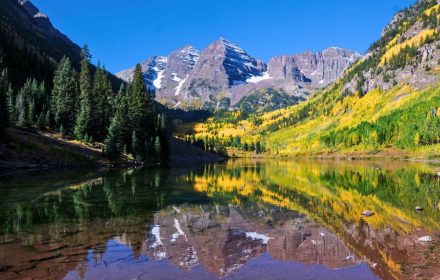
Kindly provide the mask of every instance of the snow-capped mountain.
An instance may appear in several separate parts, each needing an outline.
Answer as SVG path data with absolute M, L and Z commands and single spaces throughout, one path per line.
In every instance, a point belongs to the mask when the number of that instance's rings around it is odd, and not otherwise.
M 154 91 L 161 88 L 161 83 L 163 78 L 163 74 L 167 66 L 167 57 L 159 56 L 155 56 L 148 59 L 140 64 L 143 70 L 145 82 L 149 90 Z M 118 77 L 128 82 L 132 80 L 135 67 L 122 71 L 117 74 Z
M 167 99 L 172 98 L 179 95 L 182 87 L 188 77 L 199 59 L 200 52 L 191 46 L 186 46 L 182 48 L 173 52 L 168 56 L 167 61 L 167 65 L 163 73 L 162 77 L 160 90 L 157 91 L 157 98 Z
M 318 53 L 306 52 L 302 54 L 285 55 L 272 58 L 267 65 L 263 62 L 251 56 L 237 45 L 221 37 L 201 52 L 190 46 L 184 47 L 171 53 L 168 57 L 153 57 L 141 64 L 144 71 L 146 84 L 155 94 L 158 101 L 171 107 L 197 109 L 201 108 L 213 110 L 220 108 L 231 108 L 244 97 L 251 95 L 257 90 L 266 89 L 280 90 L 303 100 L 312 92 L 317 89 L 322 88 L 333 82 L 352 64 L 360 57 L 359 53 L 339 48 L 330 48 Z M 134 68 L 118 72 L 117 76 L 127 81 L 131 80 Z

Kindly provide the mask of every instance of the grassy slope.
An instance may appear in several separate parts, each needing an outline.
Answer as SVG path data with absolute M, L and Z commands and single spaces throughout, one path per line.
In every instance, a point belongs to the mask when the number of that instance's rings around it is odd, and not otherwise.
M 48 169 L 71 168 L 99 168 L 110 164 L 118 166 L 128 166 L 132 164 L 132 159 L 128 156 L 124 156 L 121 160 L 111 162 L 102 154 L 103 144 L 99 143 L 92 145 L 73 140 L 67 140 L 60 137 L 60 135 L 28 130 L 13 128 L 9 128 L 8 133 L 10 140 L 7 145 L 0 144 L 0 170 Z M 171 154 L 169 164 L 173 166 L 211 162 L 216 162 L 222 159 L 219 156 L 205 152 L 178 139 L 173 138 L 170 142 Z
M 12 128 L 7 131 L 10 139 L 8 144 L 4 146 L 0 155 L 0 169 L 44 169 L 48 168 L 100 166 L 106 162 L 101 150 L 75 141 L 68 141 L 60 138 L 56 135 Z

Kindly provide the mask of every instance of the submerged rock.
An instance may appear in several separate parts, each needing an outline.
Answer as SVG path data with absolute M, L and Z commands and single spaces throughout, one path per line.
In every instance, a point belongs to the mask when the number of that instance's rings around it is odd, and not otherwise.
M 366 210 L 362 212 L 362 215 L 368 217 L 373 216 L 375 213 L 370 210 Z

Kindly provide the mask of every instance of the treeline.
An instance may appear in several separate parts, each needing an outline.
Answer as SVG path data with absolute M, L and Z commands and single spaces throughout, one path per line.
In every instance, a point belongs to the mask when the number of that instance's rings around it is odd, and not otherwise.
M 206 136 L 202 138 L 197 138 L 194 134 L 185 136 L 185 141 L 189 144 L 191 144 L 204 150 L 208 152 L 219 154 L 227 157 L 227 152 L 225 148 L 230 147 L 236 148 L 245 151 L 254 152 L 258 154 L 264 152 L 265 148 L 261 142 L 262 141 L 256 141 L 249 143 L 244 141 L 238 136 L 233 137 L 231 134 L 228 138 L 221 138 L 217 136 L 213 137 Z
M 65 57 L 60 61 L 54 75 L 52 88 L 48 88 L 45 84 L 34 79 L 28 79 L 20 90 L 14 91 L 10 84 L 7 69 L 0 64 L 1 73 L 0 82 L 0 132 L 3 140 L 7 140 L 5 132 L 5 128 L 9 126 L 15 126 L 23 128 L 37 128 L 41 130 L 59 133 L 64 137 L 81 141 L 86 143 L 105 142 L 104 152 L 109 158 L 114 159 L 126 154 L 131 154 L 134 160 L 164 161 L 168 158 L 169 150 L 169 136 L 167 116 L 156 112 L 152 94 L 146 90 L 141 66 L 137 65 L 132 83 L 127 86 L 122 84 L 118 94 L 113 91 L 108 72 L 100 65 L 94 72 L 90 61 L 91 57 L 86 45 L 82 51 L 82 58 L 79 74 L 74 68 L 69 58 Z
M 393 146 L 404 149 L 410 149 L 424 145 L 440 144 L 440 97 L 437 91 L 437 95 L 430 100 L 419 103 L 408 108 L 397 110 L 386 116 L 381 117 L 375 122 L 363 122 L 353 128 L 332 131 L 321 137 L 321 142 L 328 147 L 351 147 L 358 146 L 370 148 L 375 148 Z

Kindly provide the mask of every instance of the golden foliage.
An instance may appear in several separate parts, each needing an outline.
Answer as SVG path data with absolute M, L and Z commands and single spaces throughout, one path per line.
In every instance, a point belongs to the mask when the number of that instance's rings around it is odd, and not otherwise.
M 430 38 L 437 34 L 436 30 L 434 29 L 424 29 L 412 37 L 408 39 L 403 42 L 393 45 L 392 47 L 390 46 L 381 59 L 380 66 L 382 66 L 393 57 L 399 54 L 402 49 L 413 46 L 416 47 L 420 46 L 425 40 Z M 391 43 L 392 43 L 394 39 L 390 42 Z M 395 37 L 396 41 L 398 40 Z

